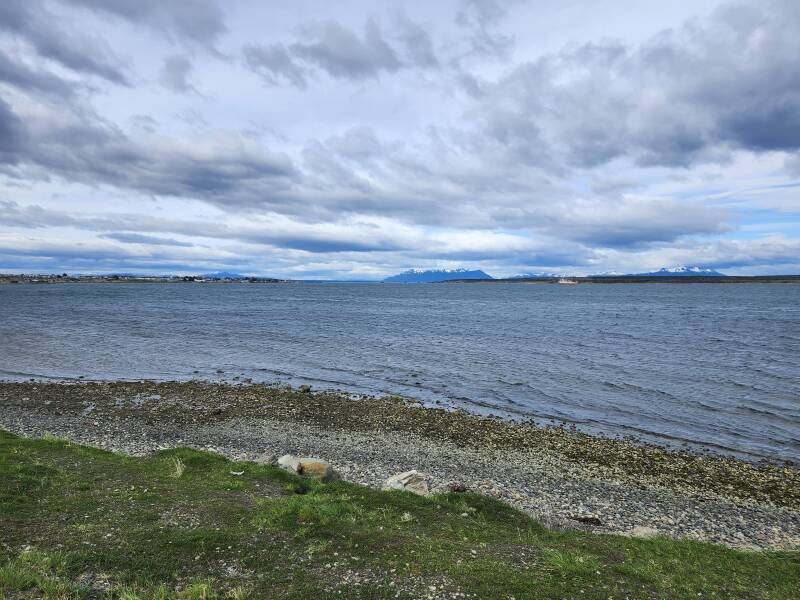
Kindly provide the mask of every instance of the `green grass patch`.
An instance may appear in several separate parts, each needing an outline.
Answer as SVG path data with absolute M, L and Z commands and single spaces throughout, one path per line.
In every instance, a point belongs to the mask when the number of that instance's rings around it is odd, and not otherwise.
M 424 498 L 401 492 L 383 492 L 343 482 L 324 484 L 299 478 L 272 467 L 229 460 L 214 454 L 187 449 L 166 450 L 144 458 L 132 458 L 53 439 L 29 440 L 0 431 L 0 598 L 116 598 L 120 599 L 213 598 L 351 598 L 438 597 L 461 593 L 483 598 L 643 597 L 670 598 L 795 598 L 800 587 L 800 555 L 796 552 L 743 552 L 696 542 L 550 531 L 500 501 L 473 494 L 448 494 Z

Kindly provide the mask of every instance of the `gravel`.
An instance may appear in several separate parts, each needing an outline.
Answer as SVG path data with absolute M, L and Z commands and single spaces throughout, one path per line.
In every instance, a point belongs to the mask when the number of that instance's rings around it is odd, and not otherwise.
M 377 488 L 394 473 L 415 469 L 426 475 L 433 490 L 463 489 L 498 497 L 551 527 L 633 535 L 661 535 L 720 543 L 736 548 L 787 549 L 800 547 L 800 509 L 797 468 L 755 465 L 738 460 L 702 457 L 564 431 L 512 424 L 448 411 L 425 409 L 401 399 L 352 398 L 346 395 L 257 386 L 234 386 L 196 382 L 175 383 L 119 382 L 107 383 L 56 384 L 52 383 L 0 384 L 0 427 L 18 435 L 40 437 L 47 434 L 110 450 L 139 455 L 180 445 L 217 452 L 235 459 L 269 460 L 285 453 L 323 458 L 331 463 L 344 479 Z

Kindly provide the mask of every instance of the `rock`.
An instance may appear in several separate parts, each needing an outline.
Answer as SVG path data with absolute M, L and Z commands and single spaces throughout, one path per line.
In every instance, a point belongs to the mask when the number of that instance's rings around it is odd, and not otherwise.
M 312 389 L 310 385 L 302 385 L 297 389 L 302 393 L 307 393 L 305 394 L 311 393 L 311 389 Z
M 316 479 L 323 482 L 327 483 L 338 479 L 338 475 L 333 469 L 330 464 L 323 460 L 311 458 L 301 458 L 299 474 Z
M 586 514 L 579 515 L 572 515 L 568 517 L 573 520 L 587 525 L 596 526 L 600 526 L 603 524 L 600 518 L 594 515 Z
M 459 481 L 451 481 L 446 484 L 445 489 L 449 492 L 459 493 L 463 493 L 468 491 L 468 487 L 463 483 Z
M 408 491 L 420 495 L 428 495 L 429 491 L 429 487 L 427 481 L 424 476 L 415 470 L 409 471 L 397 474 L 389 478 L 383 483 L 382 488 L 386 490 L 395 490 Z
M 277 464 L 277 456 L 273 454 L 266 453 L 261 455 L 254 460 L 255 463 L 264 466 L 273 466 Z
M 630 532 L 630 536 L 636 537 L 647 538 L 659 536 L 660 532 L 656 529 L 651 527 L 643 526 L 637 526 L 632 528 Z
M 310 457 L 296 457 L 289 454 L 280 457 L 276 462 L 279 467 L 302 476 L 313 478 L 327 483 L 340 478 L 328 462 L 321 459 Z
M 277 462 L 277 466 L 283 469 L 294 473 L 298 473 L 299 467 L 299 458 L 294 456 L 295 455 L 287 454 L 278 458 Z

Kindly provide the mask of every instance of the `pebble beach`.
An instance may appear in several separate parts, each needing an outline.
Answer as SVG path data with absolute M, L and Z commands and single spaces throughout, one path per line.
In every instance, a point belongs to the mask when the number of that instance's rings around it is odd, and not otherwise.
M 272 462 L 285 453 L 325 458 L 344 479 L 376 488 L 392 475 L 413 469 L 425 475 L 432 491 L 465 490 L 494 496 L 535 517 L 549 527 L 638 536 L 658 535 L 712 542 L 732 547 L 758 549 L 794 549 L 800 547 L 800 471 L 795 465 L 757 464 L 731 458 L 671 450 L 626 440 L 595 437 L 561 427 L 541 427 L 447 410 L 427 408 L 410 399 L 394 397 L 375 398 L 268 385 L 145 381 L 137 382 L 38 383 L 0 383 L 0 427 L 15 434 L 32 437 L 54 436 L 112 451 L 141 455 L 160 449 L 183 446 L 218 452 L 231 458 Z

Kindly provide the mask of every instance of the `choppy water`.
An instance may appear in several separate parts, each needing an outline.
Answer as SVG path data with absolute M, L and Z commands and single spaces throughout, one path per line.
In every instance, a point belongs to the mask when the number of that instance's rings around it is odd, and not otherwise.
M 754 457 L 800 460 L 800 285 L 607 285 L 495 284 L 491 285 L 293 284 L 61 284 L 0 286 L 0 378 L 144 378 L 165 379 L 250 377 L 259 381 L 301 383 L 368 393 L 396 393 L 484 412 L 568 421 L 588 430 L 612 434 L 631 434 L 666 443 L 686 442 Z

